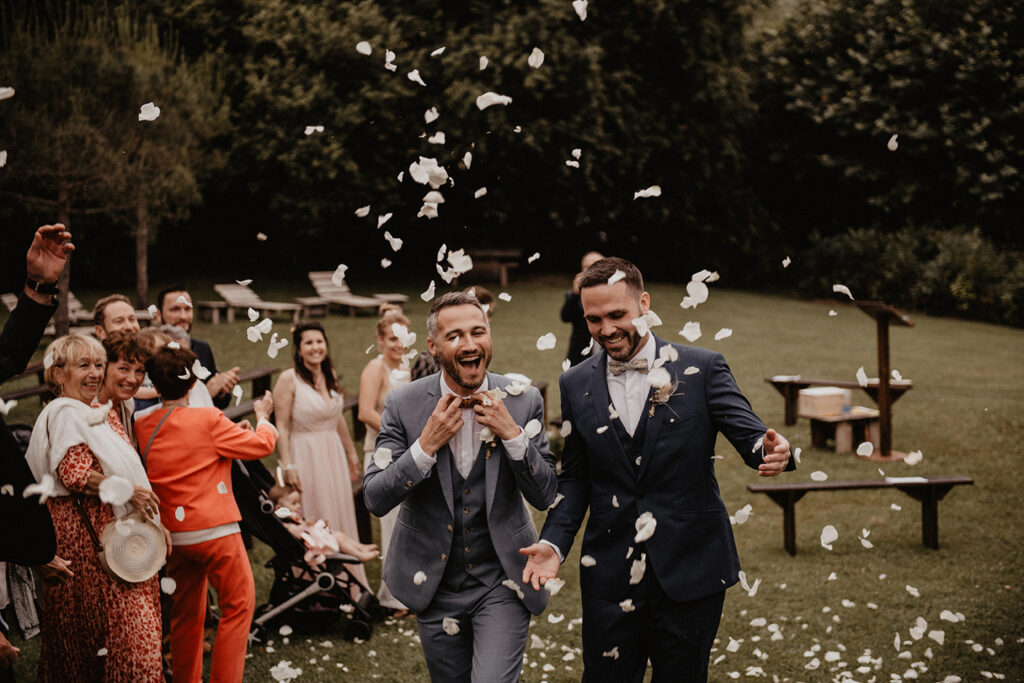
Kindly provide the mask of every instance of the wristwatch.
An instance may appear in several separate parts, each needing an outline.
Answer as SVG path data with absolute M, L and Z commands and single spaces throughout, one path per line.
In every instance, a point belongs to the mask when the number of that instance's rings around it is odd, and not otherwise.
M 58 295 L 58 288 L 56 282 L 50 283 L 41 283 L 34 280 L 30 277 L 26 277 L 25 286 L 40 294 L 49 295 Z

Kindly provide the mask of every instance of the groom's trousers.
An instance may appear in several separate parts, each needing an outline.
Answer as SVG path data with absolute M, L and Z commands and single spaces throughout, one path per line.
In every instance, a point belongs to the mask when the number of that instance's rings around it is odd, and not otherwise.
M 653 671 L 652 683 L 674 682 L 702 683 L 707 681 L 709 656 L 719 627 L 725 595 L 723 591 L 692 601 L 674 601 L 664 593 L 649 564 L 643 580 L 629 592 L 633 611 L 624 611 L 620 603 L 584 594 L 582 598 L 583 616 L 582 632 L 584 668 L 583 683 L 598 683 L 609 681 L 641 683 L 649 660 Z

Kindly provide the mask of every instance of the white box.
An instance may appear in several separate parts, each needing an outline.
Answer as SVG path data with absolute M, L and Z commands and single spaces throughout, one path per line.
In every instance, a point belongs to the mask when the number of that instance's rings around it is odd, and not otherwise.
M 798 397 L 798 415 L 806 416 L 838 415 L 849 409 L 851 405 L 851 390 L 837 387 L 814 387 L 800 390 Z

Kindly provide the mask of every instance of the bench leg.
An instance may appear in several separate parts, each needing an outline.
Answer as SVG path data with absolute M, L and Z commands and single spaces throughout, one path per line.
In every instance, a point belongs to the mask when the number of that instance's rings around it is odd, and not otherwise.
M 795 556 L 796 552 L 795 525 L 795 504 L 807 493 L 803 491 L 780 491 L 768 493 L 769 497 L 783 509 L 784 545 L 785 549 L 790 556 Z
M 811 418 L 811 434 L 812 446 L 816 448 L 826 448 L 828 439 L 832 433 L 831 424 L 818 420 Z
M 835 424 L 835 453 L 847 453 L 853 451 L 853 425 L 849 422 L 839 422 Z
M 211 308 L 211 320 L 212 324 L 216 325 L 220 323 L 220 310 L 217 308 Z
M 229 305 L 226 310 L 226 319 L 229 324 L 234 322 L 235 315 L 234 308 Z
M 880 448 L 880 422 L 877 420 L 871 420 L 868 424 L 868 438 L 874 446 L 876 450 Z
M 929 489 L 926 495 L 922 496 L 921 500 L 922 510 L 922 530 L 923 542 L 925 546 L 934 549 L 939 549 L 938 536 L 938 519 L 937 515 L 938 499 L 935 489 Z
M 797 388 L 790 386 L 785 386 L 782 391 L 785 405 L 784 425 L 795 425 L 797 421 L 798 396 L 799 392 Z

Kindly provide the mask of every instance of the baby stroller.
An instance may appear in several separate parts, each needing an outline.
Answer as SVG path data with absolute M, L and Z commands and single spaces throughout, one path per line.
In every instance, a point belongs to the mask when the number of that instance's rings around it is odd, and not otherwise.
M 375 596 L 346 570 L 345 564 L 359 564 L 359 560 L 349 555 L 338 554 L 330 556 L 319 567 L 311 567 L 304 559 L 306 549 L 302 541 L 294 537 L 274 513 L 274 506 L 268 494 L 275 482 L 273 477 L 260 462 L 234 460 L 232 468 L 232 482 L 234 495 L 242 516 L 241 529 L 271 546 L 275 554 L 266 565 L 275 575 L 268 602 L 257 607 L 250 632 L 250 645 L 264 642 L 266 634 L 275 630 L 281 625 L 288 624 L 297 633 L 323 632 L 344 615 L 347 622 L 343 631 L 346 639 L 368 639 L 372 633 L 372 621 L 386 617 Z M 352 586 L 358 586 L 360 596 L 357 601 L 352 598 Z

